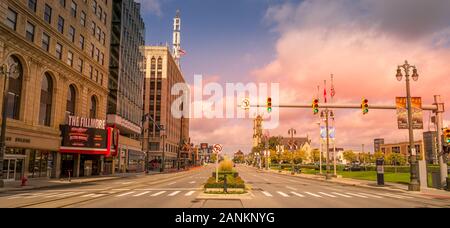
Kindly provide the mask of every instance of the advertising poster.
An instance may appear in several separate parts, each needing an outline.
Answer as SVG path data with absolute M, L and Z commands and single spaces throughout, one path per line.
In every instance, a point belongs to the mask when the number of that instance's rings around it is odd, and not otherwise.
M 407 105 L 407 101 L 406 97 L 397 97 L 396 99 L 397 115 L 398 129 L 408 129 L 408 118 Z M 423 129 L 423 121 L 422 102 L 420 97 L 412 97 L 411 100 L 412 111 L 413 129 Z

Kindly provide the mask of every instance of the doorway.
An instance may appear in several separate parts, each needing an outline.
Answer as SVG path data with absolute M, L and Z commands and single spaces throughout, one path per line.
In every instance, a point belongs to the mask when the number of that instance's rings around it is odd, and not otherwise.
M 9 181 L 20 180 L 23 174 L 23 159 L 9 158 L 11 159 L 4 159 L 3 162 L 3 177 L 4 179 Z

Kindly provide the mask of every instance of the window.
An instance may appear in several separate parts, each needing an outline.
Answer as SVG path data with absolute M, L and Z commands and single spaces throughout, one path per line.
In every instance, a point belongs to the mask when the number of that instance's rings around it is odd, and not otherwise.
M 76 91 L 74 85 L 70 85 L 69 88 L 67 98 L 66 109 L 66 113 L 69 115 L 75 115 L 76 99 Z
M 28 5 L 29 9 L 33 11 L 34 12 L 36 12 L 37 0 L 28 0 Z
M 22 65 L 18 58 L 15 56 L 10 56 L 8 60 L 9 65 L 10 64 L 16 63 L 17 65 L 18 78 L 10 77 L 9 80 L 8 94 L 6 106 L 7 113 L 7 117 L 13 119 L 19 119 L 20 105 L 21 96 L 22 88 L 23 70 Z
M 71 15 L 74 17 L 76 17 L 77 11 L 77 4 L 72 0 L 71 5 Z
M 99 62 L 99 53 L 100 53 L 98 48 L 96 48 L 95 51 L 94 55 L 94 59 L 98 62 Z
M 44 13 L 44 19 L 47 23 L 51 24 L 51 22 L 52 8 L 47 4 L 45 4 Z
M 6 25 L 11 28 L 11 29 L 16 30 L 17 18 L 17 13 L 11 9 L 9 7 L 7 13 Z
M 98 82 L 98 78 L 99 74 L 98 70 L 95 70 L 95 81 Z
M 103 85 L 103 73 L 100 73 L 100 84 Z
M 105 45 L 105 34 L 106 33 L 102 32 L 101 39 L 102 44 Z
M 52 101 L 53 85 L 52 79 L 49 73 L 45 73 L 41 84 L 41 92 L 40 103 L 39 120 L 39 124 L 47 126 L 50 126 L 51 116 Z
M 94 56 L 95 47 L 93 43 L 91 43 L 90 52 L 92 59 Z
M 91 64 L 89 68 L 89 73 L 90 79 L 93 79 L 93 67 Z
M 96 25 L 94 21 L 92 21 L 91 27 L 92 35 L 95 36 L 95 33 Z
M 68 35 L 70 40 L 73 42 L 74 42 L 75 34 L 75 29 L 72 25 L 71 27 L 70 25 Z
M 103 22 L 106 26 L 107 16 L 106 12 L 105 11 L 103 14 Z
M 83 11 L 81 11 L 80 20 L 80 24 L 83 26 L 85 26 L 86 20 L 86 13 Z
M 97 18 L 98 16 L 101 22 L 102 19 L 102 7 L 99 6 L 96 15 L 97 13 Z
M 64 18 L 63 18 L 60 16 L 59 15 L 58 21 L 58 25 L 57 30 L 61 33 L 65 32 L 64 31 Z
M 97 25 L 96 30 L 96 36 L 98 41 L 100 41 L 101 33 L 101 31 L 99 27 Z
M 70 51 L 68 51 L 67 56 L 67 64 L 71 66 L 73 66 L 73 53 Z
M 100 58 L 99 62 L 103 65 L 104 65 L 104 54 L 102 53 L 100 53 L 100 57 L 98 58 Z
M 95 14 L 96 14 L 97 8 L 97 3 L 95 0 L 93 1 L 92 2 L 92 10 L 94 13 Z
M 80 35 L 79 47 L 82 49 L 84 49 L 84 36 Z
M 79 58 L 78 63 L 78 64 L 77 68 L 80 73 L 84 72 L 83 71 L 83 63 L 84 63 L 83 59 Z
M 89 114 L 90 113 L 89 117 L 92 118 L 96 118 L 97 116 L 97 99 L 94 94 L 91 98 L 90 104 L 91 102 L 90 110 Z
M 59 43 L 57 43 L 56 46 L 55 50 L 56 54 L 56 57 L 61 60 L 62 58 L 62 48 L 63 48 L 61 44 Z
M 44 33 L 42 35 L 42 49 L 48 52 L 49 50 L 50 36 L 48 34 Z
M 26 29 L 26 39 L 31 42 L 35 41 L 34 40 L 34 36 L 35 26 L 29 22 L 27 22 Z
M 60 4 L 64 9 L 66 5 L 66 0 L 59 0 Z

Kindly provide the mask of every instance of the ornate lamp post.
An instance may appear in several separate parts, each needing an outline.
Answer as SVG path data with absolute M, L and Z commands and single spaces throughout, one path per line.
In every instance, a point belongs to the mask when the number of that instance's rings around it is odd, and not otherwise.
M 418 180 L 416 151 L 415 151 L 413 131 L 412 114 L 411 100 L 410 87 L 410 70 L 412 69 L 413 73 L 411 76 L 414 81 L 417 81 L 419 76 L 417 70 L 415 66 L 411 65 L 405 60 L 405 64 L 398 66 L 396 77 L 399 82 L 403 79 L 402 68 L 405 73 L 407 100 L 408 123 L 409 131 L 409 141 L 410 163 L 410 183 L 408 187 L 409 191 L 420 191 L 420 185 Z

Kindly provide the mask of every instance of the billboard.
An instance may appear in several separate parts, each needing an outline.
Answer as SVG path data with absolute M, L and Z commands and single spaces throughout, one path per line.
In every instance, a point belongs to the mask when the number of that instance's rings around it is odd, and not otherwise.
M 82 148 L 103 149 L 107 149 L 107 131 L 104 129 L 77 127 L 66 125 L 61 125 L 62 147 Z
M 396 100 L 397 117 L 398 127 L 400 129 L 408 129 L 408 118 L 407 105 L 407 101 L 406 97 L 397 97 Z M 413 129 L 423 129 L 423 119 L 422 106 L 422 102 L 420 97 L 412 97 L 411 99 L 412 115 L 412 121 Z

